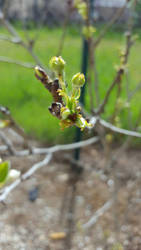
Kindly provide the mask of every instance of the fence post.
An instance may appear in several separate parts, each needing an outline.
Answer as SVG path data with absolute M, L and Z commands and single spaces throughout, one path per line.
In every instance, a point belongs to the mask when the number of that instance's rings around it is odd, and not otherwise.
M 85 85 L 83 86 L 80 99 L 80 102 L 84 107 L 85 103 L 85 96 L 87 80 L 87 74 L 88 64 L 89 50 L 88 46 L 88 42 L 83 36 L 83 40 L 82 55 L 82 59 L 81 72 L 85 75 L 86 81 Z M 76 128 L 75 141 L 75 142 L 79 142 L 80 141 L 82 137 L 82 133 L 79 128 Z M 94 0 L 89 0 L 90 8 L 90 19 L 92 20 L 94 13 Z M 74 158 L 75 160 L 79 160 L 80 156 L 80 148 L 79 148 L 74 151 Z

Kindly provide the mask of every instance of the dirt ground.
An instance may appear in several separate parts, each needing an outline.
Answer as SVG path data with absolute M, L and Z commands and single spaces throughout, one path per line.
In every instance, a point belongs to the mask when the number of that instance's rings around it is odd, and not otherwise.
M 53 159 L 48 166 L 42 168 L 33 176 L 24 182 L 9 195 L 5 205 L 0 203 L 0 250 L 68 250 L 68 238 L 60 239 L 52 239 L 52 233 L 60 232 L 64 233 L 68 232 L 68 224 L 73 230 L 73 235 L 69 236 L 72 241 L 71 249 L 76 250 L 80 249 L 87 250 L 141 250 L 141 155 L 140 150 L 131 149 L 120 157 L 118 165 L 113 169 L 106 169 L 106 161 L 102 151 L 99 147 L 91 146 L 82 150 L 81 155 L 81 164 L 83 162 L 84 170 L 77 183 L 77 188 L 75 191 L 75 199 L 71 199 L 71 195 L 73 183 L 68 181 L 70 173 L 69 170 L 70 163 L 63 157 L 67 156 L 63 152 L 55 154 Z M 32 164 L 41 160 L 44 156 L 29 156 L 20 158 L 12 157 L 8 158 L 11 162 L 13 168 L 20 169 L 22 173 L 32 166 Z M 83 225 L 87 222 L 103 204 L 113 197 L 115 198 L 115 202 L 97 221 L 94 225 L 87 229 L 83 229 Z M 31 202 L 31 195 L 34 200 L 34 195 L 38 198 Z M 71 221 L 72 217 L 74 221 L 73 227 Z M 3 156 L 4 160 L 8 156 Z M 73 206 L 75 202 L 75 212 Z

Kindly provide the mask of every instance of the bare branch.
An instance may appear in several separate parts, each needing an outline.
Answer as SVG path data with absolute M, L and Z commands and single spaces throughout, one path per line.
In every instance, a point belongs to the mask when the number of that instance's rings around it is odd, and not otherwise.
M 141 82 L 139 82 L 134 90 L 129 93 L 129 101 L 133 98 L 136 93 L 141 89 Z
M 13 118 L 9 109 L 3 106 L 0 106 L 0 113 L 1 113 L 8 119 L 10 127 L 19 135 L 23 138 L 24 142 L 24 146 L 26 146 L 31 152 L 32 150 L 28 142 L 28 138 L 25 132 L 24 133 L 24 129 L 19 126 Z
M 8 186 L 3 189 L 5 190 L 2 190 L 2 194 L 0 196 L 0 202 L 3 202 L 11 192 L 12 191 L 23 181 L 27 179 L 33 175 L 37 170 L 45 166 L 49 163 L 52 158 L 52 154 L 49 154 L 44 158 L 45 159 L 35 164 L 25 173 L 21 176 L 22 177 L 18 179 Z
M 8 20 L 6 20 L 2 12 L 0 12 L 0 20 L 3 25 L 9 32 L 14 37 L 9 40 L 8 38 L 8 40 L 15 43 L 15 41 L 28 51 L 33 58 L 36 63 L 37 64 L 44 69 L 47 70 L 45 66 L 41 63 L 40 59 L 37 57 L 32 48 L 29 42 L 29 44 L 27 43 L 25 43 L 16 30 L 11 24 Z
M 10 154 L 14 155 L 15 154 L 15 150 L 11 142 L 5 135 L 1 130 L 0 132 L 0 138 L 5 145 L 6 145 L 8 150 Z
M 109 129 L 113 131 L 114 132 L 129 136 L 138 137 L 136 138 L 141 138 L 141 133 L 140 133 L 133 131 L 128 130 L 120 128 L 117 127 L 101 119 L 100 120 L 100 124 Z
M 32 148 L 32 152 L 28 151 L 30 150 L 15 151 L 14 149 L 14 155 L 17 156 L 26 156 L 30 154 L 41 154 L 54 153 L 58 151 L 62 151 L 71 150 L 78 148 L 86 147 L 86 146 L 90 145 L 99 141 L 99 137 L 95 137 L 97 136 L 93 137 L 89 139 L 82 141 L 70 144 L 58 145 L 53 146 L 48 148 Z M 4 142 L 7 146 L 6 150 L 7 148 L 8 150 L 8 145 Z M 3 148 L 2 148 L 3 150 L 5 149 Z
M 5 35 L 0 35 L 0 40 L 2 40 L 7 41 L 12 43 L 19 44 L 21 43 L 21 39 L 18 37 L 12 37 Z
M 94 110 L 94 114 L 96 114 L 97 115 L 102 113 L 103 111 L 104 113 L 104 109 L 109 100 L 110 94 L 111 96 L 112 91 L 117 84 L 120 85 L 120 84 L 122 80 L 123 75 L 125 72 L 125 68 L 129 57 L 130 51 L 131 46 L 133 45 L 133 41 L 131 41 L 131 34 L 132 33 L 128 32 L 126 34 L 126 46 L 122 61 L 122 65 L 120 66 L 114 79 L 112 83 L 107 91 L 103 101 L 96 112 Z
M 107 122 L 99 117 L 97 116 L 98 117 L 93 117 L 90 119 L 90 123 L 94 125 L 92 126 L 96 126 L 97 123 L 98 125 L 98 123 L 104 127 L 111 130 L 111 131 L 125 135 L 134 137 L 141 138 L 141 133 L 135 132 L 137 131 L 132 131 L 120 128 L 117 127 L 108 122 Z
M 110 21 L 101 32 L 96 40 L 95 39 L 94 46 L 96 47 L 98 46 L 102 39 L 105 35 L 107 32 L 112 26 L 119 18 L 124 12 L 127 6 L 126 3 L 124 7 L 123 5 L 123 7 L 118 9 L 116 13 L 113 14 L 113 16 Z
M 106 211 L 110 209 L 113 204 L 113 200 L 110 200 L 106 202 L 101 208 L 96 211 L 94 215 L 90 218 L 88 222 L 82 225 L 83 230 L 84 229 L 87 229 L 93 226 L 98 220 Z
M 13 64 L 15 64 L 26 68 L 33 69 L 35 66 L 32 64 L 31 63 L 18 61 L 13 59 L 1 56 L 0 57 L 0 62 L 8 63 Z
M 58 151 L 60 151 L 73 150 L 73 149 L 85 147 L 94 143 L 98 142 L 99 138 L 99 137 L 94 136 L 96 137 L 93 137 L 89 139 L 82 141 L 70 144 L 58 145 L 52 146 L 54 147 L 46 148 L 33 148 L 32 151 L 33 154 L 39 154 L 54 153 Z M 16 153 L 17 156 L 28 155 L 30 151 L 26 150 L 25 151 L 17 152 Z

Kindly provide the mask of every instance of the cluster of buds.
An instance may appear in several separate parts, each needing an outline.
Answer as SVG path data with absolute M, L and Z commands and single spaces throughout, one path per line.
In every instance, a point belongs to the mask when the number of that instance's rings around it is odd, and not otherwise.
M 74 3 L 74 7 L 77 8 L 78 12 L 85 21 L 88 17 L 88 7 L 86 3 L 87 2 L 85 2 L 82 0 L 75 0 Z
M 88 26 L 84 26 L 82 32 L 84 36 L 86 39 L 90 39 L 96 31 L 96 28 L 90 25 Z
M 74 125 L 78 127 L 82 130 L 87 127 L 89 127 L 92 125 L 82 116 L 81 111 L 81 109 L 78 102 L 81 92 L 81 86 L 82 88 L 85 82 L 85 78 L 84 74 L 80 73 L 75 74 L 72 78 L 71 83 L 72 83 L 72 87 L 71 91 L 69 91 L 65 82 L 64 76 L 65 76 L 64 72 L 65 66 L 65 62 L 61 56 L 57 57 L 52 57 L 49 64 L 51 69 L 55 74 L 56 79 L 50 79 L 47 75 L 44 70 L 37 66 L 35 68 L 35 76 L 36 76 L 38 80 L 40 80 L 49 91 L 52 95 L 54 101 L 49 109 L 50 112 L 60 120 L 60 125 L 62 129 L 69 127 Z
M 89 20 L 89 9 L 87 1 L 81 0 L 75 0 L 74 2 L 74 6 L 77 10 L 80 15 L 84 21 L 85 24 L 87 24 L 83 27 L 82 32 L 82 33 L 85 38 L 85 39 L 89 40 L 88 39 L 92 38 L 93 34 L 96 32 L 96 28 L 91 25 L 88 20 Z

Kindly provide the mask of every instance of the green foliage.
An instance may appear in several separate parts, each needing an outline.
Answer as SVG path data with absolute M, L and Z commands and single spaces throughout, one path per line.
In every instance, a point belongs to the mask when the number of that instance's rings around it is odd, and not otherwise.
M 6 181 L 9 173 L 10 167 L 10 163 L 11 162 L 8 161 L 0 163 L 0 185 L 4 184 Z

